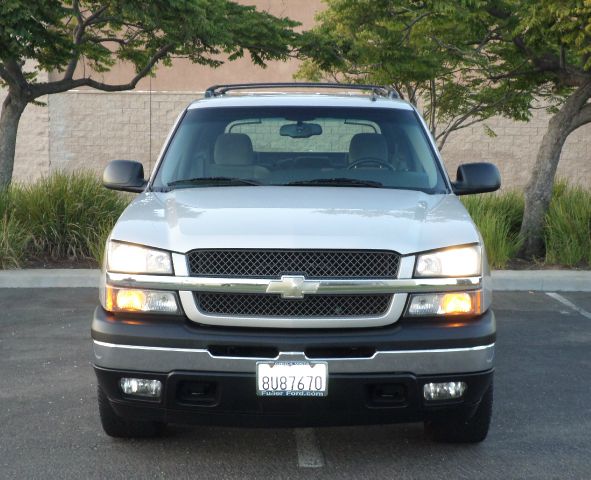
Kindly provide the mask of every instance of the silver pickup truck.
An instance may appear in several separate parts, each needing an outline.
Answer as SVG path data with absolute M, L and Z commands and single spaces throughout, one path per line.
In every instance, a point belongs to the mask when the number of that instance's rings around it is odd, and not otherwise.
M 495 321 L 491 306 L 490 274 L 482 238 L 457 195 L 494 191 L 501 185 L 497 168 L 489 163 L 461 164 L 455 181 L 450 181 L 429 131 L 415 108 L 387 88 L 368 85 L 296 84 L 215 85 L 180 114 L 147 181 L 141 163 L 117 159 L 107 166 L 102 180 L 107 188 L 139 193 L 117 222 L 107 242 L 100 297 L 91 326 L 100 416 L 105 433 L 115 437 L 156 436 L 167 423 L 261 426 L 308 426 L 422 422 L 435 440 L 453 442 L 480 442 L 487 436 L 492 412 Z

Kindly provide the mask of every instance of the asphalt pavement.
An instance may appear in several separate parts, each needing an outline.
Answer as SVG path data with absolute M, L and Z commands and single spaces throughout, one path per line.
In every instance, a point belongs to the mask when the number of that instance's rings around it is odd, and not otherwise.
M 500 478 L 506 479 L 591 478 L 591 297 L 590 293 L 548 292 L 497 292 L 493 301 L 498 323 L 494 418 L 488 439 L 479 445 L 445 445 L 432 443 L 424 436 L 421 424 L 312 429 L 251 429 L 208 427 L 172 427 L 164 438 L 144 440 L 114 440 L 101 431 L 96 404 L 96 383 L 91 366 L 90 320 L 97 298 L 96 288 L 32 289 L 0 289 L 0 479 L 91 478 L 230 478 L 383 479 Z

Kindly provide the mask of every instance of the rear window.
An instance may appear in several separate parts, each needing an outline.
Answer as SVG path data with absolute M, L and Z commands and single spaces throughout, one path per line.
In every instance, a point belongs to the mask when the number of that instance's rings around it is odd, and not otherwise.
M 433 193 L 447 192 L 439 163 L 415 112 L 407 110 L 367 108 L 260 107 L 239 108 L 199 108 L 188 110 L 169 144 L 154 183 L 155 188 L 177 187 L 182 180 L 220 178 L 249 180 L 259 185 L 284 185 L 322 179 L 347 179 L 371 182 L 384 188 L 407 188 Z M 205 180 L 193 186 L 209 186 Z M 182 188 L 191 186 L 188 181 Z
M 317 118 L 312 121 L 321 127 L 322 133 L 305 138 L 301 138 L 277 135 L 283 125 L 294 124 L 281 117 L 275 118 L 250 119 L 233 122 L 225 129 L 229 133 L 242 133 L 248 135 L 252 142 L 254 150 L 260 152 L 313 152 L 318 153 L 331 152 L 347 153 L 353 136 L 359 133 L 381 133 L 379 126 L 373 122 L 366 122 L 336 118 Z M 310 122 L 302 122 L 303 126 Z

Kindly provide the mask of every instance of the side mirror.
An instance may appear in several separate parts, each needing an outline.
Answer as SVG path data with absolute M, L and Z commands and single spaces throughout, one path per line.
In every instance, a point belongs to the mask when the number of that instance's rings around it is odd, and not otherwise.
M 114 160 L 108 164 L 103 173 L 103 185 L 108 189 L 132 192 L 139 193 L 143 191 L 147 183 L 144 177 L 144 172 L 143 165 L 139 162 L 127 160 Z
M 457 170 L 457 177 L 456 181 L 452 183 L 453 192 L 457 195 L 464 195 L 497 191 L 501 185 L 501 180 L 499 170 L 494 164 L 481 162 L 479 163 L 468 163 L 459 166 Z

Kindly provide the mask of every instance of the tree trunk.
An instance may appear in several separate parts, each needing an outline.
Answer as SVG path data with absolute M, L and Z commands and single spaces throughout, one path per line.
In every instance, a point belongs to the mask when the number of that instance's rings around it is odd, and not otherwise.
M 550 120 L 548 127 L 538 151 L 536 160 L 532 174 L 525 191 L 525 206 L 520 234 L 523 239 L 523 244 L 519 253 L 520 257 L 531 259 L 532 258 L 544 256 L 544 223 L 551 199 L 555 176 L 558 164 L 564 144 L 569 135 L 576 127 L 573 121 L 591 96 L 591 82 L 580 87 L 568 97 L 560 109 Z
M 28 102 L 10 91 L 8 95 L 3 103 L 0 115 L 0 189 L 6 188 L 10 185 L 12 178 L 18 125 L 22 114 Z

